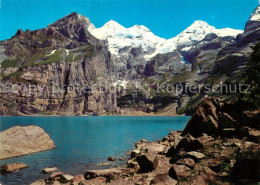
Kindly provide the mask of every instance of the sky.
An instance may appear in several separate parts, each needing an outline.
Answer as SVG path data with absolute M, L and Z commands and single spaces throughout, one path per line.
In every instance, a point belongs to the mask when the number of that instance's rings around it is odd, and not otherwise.
M 202 20 L 217 28 L 223 28 L 228 27 L 236 29 L 244 29 L 245 24 L 251 14 L 258 4 L 258 0 L 0 0 L 0 40 L 4 40 L 9 38 L 15 34 L 18 29 L 28 30 L 33 30 L 43 28 L 70 13 L 75 11 L 89 18 L 96 27 L 100 27 L 110 20 L 116 21 L 126 27 L 130 27 L 134 25 L 143 25 L 147 27 L 154 33 L 159 36 L 167 39 L 175 36 L 192 24 L 196 20 Z

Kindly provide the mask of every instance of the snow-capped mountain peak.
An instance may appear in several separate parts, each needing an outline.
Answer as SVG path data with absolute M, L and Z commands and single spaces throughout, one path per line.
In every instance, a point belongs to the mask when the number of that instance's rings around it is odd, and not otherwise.
M 254 11 L 252 15 L 251 13 L 250 20 L 253 21 L 260 21 L 260 6 L 258 6 Z
M 102 28 L 105 29 L 105 28 L 108 29 L 123 29 L 124 27 L 117 22 L 113 20 L 108 21 Z
M 104 25 L 100 28 L 89 28 L 90 33 L 99 39 L 106 40 L 108 41 L 109 47 L 110 52 L 118 56 L 120 49 L 127 47 L 141 47 L 145 53 L 145 57 L 147 60 L 159 53 L 165 53 L 170 52 L 180 47 L 189 47 L 195 44 L 204 39 L 207 34 L 214 33 L 220 37 L 224 37 L 228 36 L 235 37 L 239 34 L 243 32 L 242 30 L 236 30 L 228 28 L 221 29 L 217 29 L 213 26 L 209 25 L 206 21 L 197 20 L 186 29 L 177 36 L 167 40 L 163 38 L 159 37 L 154 34 L 146 27 L 142 25 L 135 25 L 129 28 L 126 28 L 115 21 L 111 20 Z

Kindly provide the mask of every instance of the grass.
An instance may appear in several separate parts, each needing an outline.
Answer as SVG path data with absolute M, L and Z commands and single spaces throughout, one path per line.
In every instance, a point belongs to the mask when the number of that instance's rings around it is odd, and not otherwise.
M 8 109 L 11 109 L 15 107 L 15 104 L 13 103 L 9 104 L 5 107 Z
M 66 62 L 74 62 L 75 55 L 70 53 L 68 57 L 66 58 Z
M 23 81 L 22 77 L 21 79 L 22 71 L 17 71 L 15 72 L 3 77 L 3 80 L 10 80 Z
M 63 60 L 63 57 L 62 56 L 64 52 L 66 52 L 65 50 L 61 49 L 60 50 L 56 50 L 53 54 L 47 57 L 47 59 L 36 64 L 37 65 L 43 65 L 48 64 L 55 63 L 59 62 Z
M 1 64 L 1 68 L 18 67 L 19 62 L 20 62 L 22 61 L 18 58 L 14 58 L 16 59 L 9 59 L 3 60 Z

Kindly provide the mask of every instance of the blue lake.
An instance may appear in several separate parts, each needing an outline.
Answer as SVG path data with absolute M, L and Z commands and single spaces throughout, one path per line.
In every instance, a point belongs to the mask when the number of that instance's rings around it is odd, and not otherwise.
M 69 173 L 73 175 L 82 174 L 88 169 L 97 169 L 96 165 L 99 163 L 107 162 L 107 157 L 112 156 L 116 158 L 128 158 L 127 151 L 134 149 L 134 143 L 145 137 L 149 141 L 153 141 L 161 139 L 167 135 L 172 130 L 182 130 L 190 118 L 185 116 L 183 117 L 112 117 L 106 116 L 104 117 L 0 117 L 0 127 L 1 131 L 17 125 L 21 126 L 34 125 L 42 127 L 50 136 L 56 145 L 56 149 L 24 156 L 4 160 L 0 160 L 0 164 L 19 162 L 25 162 L 29 167 L 16 172 L 4 175 L 0 175 L 0 182 L 4 185 L 18 185 L 29 184 L 34 181 L 42 178 L 46 178 L 49 176 L 40 172 L 45 167 L 53 166 L 57 167 L 62 171 Z M 124 165 L 126 161 L 117 161 L 112 163 L 107 168 L 117 165 Z

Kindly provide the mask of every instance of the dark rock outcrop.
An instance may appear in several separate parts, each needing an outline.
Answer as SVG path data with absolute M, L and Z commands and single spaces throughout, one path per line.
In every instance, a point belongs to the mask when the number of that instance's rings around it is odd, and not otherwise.
M 150 153 L 142 153 L 144 154 L 139 154 L 136 158 L 137 161 L 140 167 L 140 170 L 143 172 L 149 172 L 157 168 L 158 166 L 158 161 L 159 163 L 157 156 L 156 158 L 156 154 Z
M 238 179 L 252 179 L 258 181 L 260 180 L 260 145 L 255 143 L 249 142 L 245 142 L 241 147 L 241 149 L 238 154 L 238 157 L 234 166 L 233 171 L 233 175 Z

